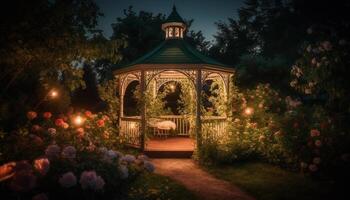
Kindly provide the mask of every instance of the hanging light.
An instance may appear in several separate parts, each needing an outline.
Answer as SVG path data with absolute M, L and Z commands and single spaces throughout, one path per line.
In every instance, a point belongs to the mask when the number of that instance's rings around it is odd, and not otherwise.
M 252 115 L 254 113 L 254 109 L 250 107 L 248 107 L 244 109 L 244 114 L 248 116 Z
M 174 92 L 176 88 L 177 87 L 173 84 L 170 84 L 169 87 L 172 92 Z

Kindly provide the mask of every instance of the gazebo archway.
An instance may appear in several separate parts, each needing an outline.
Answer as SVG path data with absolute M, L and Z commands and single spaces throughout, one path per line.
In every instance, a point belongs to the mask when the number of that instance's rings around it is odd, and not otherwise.
M 222 116 L 204 116 L 201 110 L 202 106 L 202 87 L 206 80 L 216 80 L 220 81 L 223 91 L 223 101 L 227 102 L 229 96 L 230 81 L 235 70 L 203 55 L 195 49 L 188 45 L 183 39 L 183 32 L 186 27 L 184 22 L 174 9 L 172 13 L 162 27 L 166 34 L 166 40 L 156 48 L 148 54 L 127 65 L 114 71 L 119 85 L 121 107 L 120 107 L 119 132 L 120 136 L 125 143 L 139 147 L 144 151 L 146 134 L 149 130 L 152 118 L 158 118 L 162 120 L 173 121 L 178 134 L 189 135 L 188 131 L 181 130 L 182 124 L 187 114 L 191 116 L 194 122 L 191 129 L 196 140 L 197 148 L 200 148 L 202 137 L 208 137 L 208 135 L 217 137 L 226 133 L 227 115 L 225 112 Z M 181 82 L 185 81 L 191 85 L 191 88 L 186 92 L 193 97 L 194 102 L 192 110 L 190 112 L 177 116 L 153 116 L 147 113 L 151 105 L 146 103 L 157 96 L 157 92 L 161 86 L 170 81 Z M 139 92 L 141 101 L 140 106 L 140 116 L 129 117 L 124 115 L 123 109 L 125 90 L 128 84 L 136 80 L 140 82 Z M 182 32 L 180 33 L 171 32 L 175 30 Z M 170 19 L 176 15 L 176 19 Z M 182 27 L 177 29 L 174 27 Z

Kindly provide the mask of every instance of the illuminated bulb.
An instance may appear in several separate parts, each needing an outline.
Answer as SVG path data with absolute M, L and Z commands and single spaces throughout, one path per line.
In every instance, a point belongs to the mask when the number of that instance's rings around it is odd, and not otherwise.
M 77 116 L 74 120 L 74 123 L 79 126 L 80 125 L 83 123 L 83 118 L 81 116 Z
M 244 112 L 246 115 L 250 115 L 253 114 L 254 111 L 253 108 L 247 107 L 244 111 Z
M 135 123 L 130 123 L 130 127 L 131 129 L 135 129 L 136 127 Z
M 175 91 L 175 85 L 171 84 L 169 87 L 170 87 L 171 91 Z
M 51 97 L 53 98 L 57 97 L 58 93 L 56 92 L 58 91 L 52 90 L 50 94 Z

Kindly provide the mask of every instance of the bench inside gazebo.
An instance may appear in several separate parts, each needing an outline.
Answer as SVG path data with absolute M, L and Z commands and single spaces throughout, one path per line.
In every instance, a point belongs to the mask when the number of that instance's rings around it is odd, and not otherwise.
M 222 137 L 226 132 L 227 114 L 205 116 L 202 111 L 203 107 L 203 87 L 207 81 L 220 81 L 223 93 L 217 98 L 222 98 L 223 102 L 227 102 L 229 94 L 230 82 L 234 72 L 233 68 L 220 63 L 204 55 L 187 43 L 184 37 L 186 28 L 186 24 L 179 15 L 174 7 L 172 12 L 162 26 L 162 29 L 165 33 L 165 40 L 157 47 L 149 53 L 129 64 L 117 67 L 114 72 L 117 79 L 117 85 L 119 89 L 120 108 L 119 133 L 124 142 L 147 152 L 153 151 L 158 152 L 174 151 L 181 152 L 193 152 L 194 148 L 200 148 L 202 137 L 218 137 Z M 175 90 L 173 83 L 181 85 L 186 82 L 191 89 L 185 92 L 194 103 L 194 107 L 190 112 L 174 115 L 160 115 L 154 116 L 148 112 L 152 106 L 148 101 L 156 98 L 159 91 L 165 84 L 171 90 Z M 140 114 L 136 116 L 127 116 L 124 111 L 125 103 L 131 101 L 125 95 L 129 85 L 137 81 L 140 98 Z

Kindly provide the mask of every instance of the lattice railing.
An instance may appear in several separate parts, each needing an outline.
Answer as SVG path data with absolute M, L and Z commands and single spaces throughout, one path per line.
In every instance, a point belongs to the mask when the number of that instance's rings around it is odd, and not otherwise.
M 202 120 L 202 137 L 204 140 L 209 139 L 217 141 L 221 139 L 226 135 L 227 131 L 227 118 L 225 117 L 219 117 L 211 116 L 209 117 L 203 117 Z
M 141 118 L 137 116 L 138 117 L 121 117 L 120 124 L 120 136 L 122 140 L 124 143 L 136 146 L 140 146 L 141 130 L 140 132 L 141 122 Z

